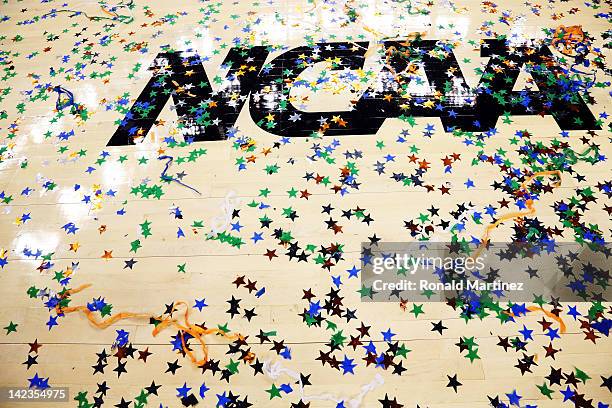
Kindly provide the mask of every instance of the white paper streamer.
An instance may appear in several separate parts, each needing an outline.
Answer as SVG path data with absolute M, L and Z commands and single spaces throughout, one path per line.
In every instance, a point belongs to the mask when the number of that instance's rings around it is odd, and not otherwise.
M 361 391 L 351 398 L 341 398 L 335 395 L 329 393 L 323 394 L 305 395 L 303 385 L 301 379 L 300 374 L 290 369 L 286 368 L 279 362 L 273 363 L 269 359 L 263 362 L 263 370 L 264 374 L 273 380 L 277 380 L 282 373 L 292 378 L 298 382 L 300 399 L 306 402 L 314 400 L 331 401 L 337 404 L 344 401 L 347 407 L 348 408 L 356 408 L 360 407 L 366 394 L 385 383 L 382 376 L 377 373 L 372 381 L 361 386 Z
M 224 198 L 224 200 L 220 206 L 222 214 L 213 218 L 211 222 L 211 226 L 212 232 L 208 235 L 211 237 L 225 231 L 229 226 L 231 222 L 233 212 L 236 206 L 240 204 L 240 199 L 236 198 L 236 193 L 233 191 L 229 191 Z

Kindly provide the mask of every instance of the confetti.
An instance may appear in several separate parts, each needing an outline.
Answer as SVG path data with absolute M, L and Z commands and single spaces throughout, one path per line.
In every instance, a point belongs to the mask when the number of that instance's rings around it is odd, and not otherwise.
M 525 2 L 392 0 L 218 1 L 119 1 L 77 2 L 4 0 L 0 12 L 0 277 L 0 316 L 6 341 L 0 345 L 0 386 L 35 392 L 68 389 L 66 406 L 136 408 L 156 406 L 396 408 L 440 406 L 543 407 L 609 407 L 612 384 L 610 369 L 612 196 L 610 172 L 612 71 L 607 60 L 612 49 L 611 14 L 604 1 Z

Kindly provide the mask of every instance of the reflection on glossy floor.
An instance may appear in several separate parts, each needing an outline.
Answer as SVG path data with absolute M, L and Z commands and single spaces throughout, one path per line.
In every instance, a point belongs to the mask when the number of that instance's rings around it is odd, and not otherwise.
M 38 402 L 2 388 L 0 406 L 157 407 L 379 407 L 607 407 L 612 401 L 612 359 L 609 257 L 612 205 L 610 114 L 610 3 L 603 1 L 351 1 L 149 1 L 109 2 L 4 0 L 0 8 L 0 323 L 0 387 L 51 390 L 68 386 L 66 400 Z M 432 254 L 434 242 L 465 260 L 496 252 L 485 244 L 528 243 L 481 272 L 472 271 L 472 279 L 524 282 L 526 293 L 431 290 L 378 289 L 373 266 L 409 247 Z M 457 265 L 426 272 L 436 281 L 449 282 L 458 277 Z M 382 276 L 393 281 L 416 279 L 404 265 Z

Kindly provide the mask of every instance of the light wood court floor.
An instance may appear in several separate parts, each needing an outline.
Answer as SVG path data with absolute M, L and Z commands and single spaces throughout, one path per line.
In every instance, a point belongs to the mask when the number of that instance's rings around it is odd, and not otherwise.
M 386 243 L 463 242 L 478 248 L 485 239 L 500 243 L 522 240 L 573 245 L 577 254 L 588 244 L 612 239 L 610 20 L 610 1 L 340 0 L 160 1 L 0 0 L 0 329 L 0 407 L 275 407 L 605 407 L 612 403 L 612 356 L 609 257 L 599 264 L 571 258 L 567 286 L 537 299 L 510 298 L 482 302 L 426 298 L 421 291 L 390 294 L 383 302 L 364 279 L 362 242 L 384 251 Z M 42 389 L 69 387 L 65 402 L 6 399 L 9 388 Z M 539 271 L 528 272 L 517 259 L 511 272 L 519 281 L 537 281 Z M 568 271 L 548 253 L 556 277 Z

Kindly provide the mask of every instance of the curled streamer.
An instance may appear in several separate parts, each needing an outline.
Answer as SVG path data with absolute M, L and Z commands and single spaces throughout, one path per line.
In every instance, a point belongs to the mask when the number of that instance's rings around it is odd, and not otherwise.
M 67 107 L 71 108 L 71 111 L 75 113 L 80 113 L 83 109 L 83 107 L 75 102 L 74 96 L 72 92 L 67 89 L 62 87 L 58 85 L 53 88 L 53 91 L 57 93 L 57 97 L 55 106 L 57 111 L 61 111 Z
M 560 331 L 563 335 L 566 332 L 567 328 L 565 323 L 560 316 L 557 315 L 540 307 L 534 306 L 528 306 L 527 309 L 531 312 L 537 312 L 535 311 L 541 312 L 545 315 L 559 323 Z M 517 317 L 511 312 L 503 311 L 503 313 L 511 317 Z
M 535 214 L 536 210 L 534 206 L 534 199 L 529 198 L 525 201 L 526 211 L 513 212 L 505 214 L 496 221 L 487 226 L 481 239 L 481 243 L 471 258 L 474 259 L 478 258 L 479 256 L 486 247 L 490 239 L 491 232 L 501 224 L 509 220 L 520 219 L 526 216 L 530 216 Z M 526 178 L 521 184 L 521 185 L 517 191 L 520 194 L 528 194 L 527 187 L 532 181 L 538 177 L 547 177 L 556 176 L 558 179 L 553 186 L 554 189 L 561 185 L 561 171 L 557 170 L 553 170 L 551 171 L 543 171 L 537 172 Z
M 117 5 L 109 7 L 104 4 L 100 6 L 101 11 L 109 16 L 91 16 L 82 11 L 69 9 L 54 10 L 41 16 L 45 17 L 59 13 L 71 13 L 70 17 L 81 15 L 83 15 L 91 21 L 100 21 L 105 20 L 118 21 L 124 24 L 128 24 L 134 21 L 134 18 L 130 10 L 135 6 L 133 0 L 128 1 L 130 2 L 125 3 L 122 1 Z M 124 8 L 130 12 L 127 14 L 119 14 L 117 11 Z
M 240 333 L 229 333 L 217 328 L 206 328 L 190 323 L 189 318 L 189 307 L 187 303 L 183 301 L 177 301 L 174 304 L 171 312 L 177 311 L 178 306 L 185 306 L 185 311 L 183 315 L 184 324 L 179 323 L 179 321 L 171 317 L 172 312 L 167 316 L 162 318 L 149 314 L 144 313 L 124 312 L 117 313 L 103 320 L 98 320 L 92 311 L 86 306 L 79 306 L 61 307 L 59 303 L 56 306 L 55 310 L 58 315 L 63 315 L 76 312 L 79 312 L 85 315 L 92 325 L 100 329 L 104 329 L 120 320 L 129 319 L 146 319 L 157 322 L 152 334 L 155 337 L 162 331 L 168 327 L 173 327 L 179 330 L 182 348 L 186 354 L 195 365 L 200 366 L 204 364 L 208 361 L 208 347 L 203 336 L 210 334 L 217 334 L 231 341 L 245 338 Z M 201 344 L 203 356 L 199 360 L 187 346 L 185 338 L 185 333 L 189 334 Z M 91 284 L 85 284 L 76 288 L 63 291 L 60 297 L 64 299 L 91 286 Z M 246 362 L 252 360 L 255 355 L 250 352 L 245 358 Z
M 561 25 L 557 27 L 552 35 L 551 45 L 558 51 L 565 56 L 574 60 L 570 67 L 570 71 L 576 73 L 584 75 L 592 76 L 592 82 L 587 84 L 586 88 L 591 86 L 597 81 L 597 73 L 600 69 L 605 73 L 609 75 L 612 73 L 610 69 L 606 68 L 603 61 L 604 55 L 592 48 L 592 39 L 583 30 L 581 25 L 569 26 Z M 586 72 L 575 67 L 580 65 L 588 69 L 592 64 L 595 68 L 590 72 Z M 591 54 L 595 56 L 595 60 L 591 62 L 588 58 Z
M 167 172 L 174 159 L 172 156 L 164 155 L 158 157 L 158 160 L 167 160 L 165 166 L 165 167 L 160 176 L 163 181 L 175 182 L 180 185 L 185 187 L 195 192 L 199 195 L 202 195 L 198 190 L 184 183 L 179 179 L 172 176 L 167 175 Z
M 264 374 L 274 381 L 279 378 L 282 373 L 294 379 L 298 383 L 300 399 L 306 402 L 314 400 L 327 401 L 331 401 L 337 404 L 341 402 L 344 402 L 348 408 L 356 408 L 360 407 L 366 394 L 372 391 L 383 384 L 384 384 L 384 379 L 381 375 L 377 373 L 372 381 L 361 386 L 361 391 L 350 399 L 346 398 L 341 398 L 335 395 L 328 393 L 323 394 L 305 395 L 303 385 L 299 373 L 285 367 L 279 362 L 272 364 L 270 360 L 266 360 L 263 364 L 263 368 Z
M 236 208 L 240 201 L 240 199 L 236 198 L 236 193 L 233 191 L 229 191 L 224 198 L 224 199 L 220 206 L 222 214 L 212 219 L 211 223 L 211 227 L 212 231 L 209 235 L 209 237 L 220 233 L 225 231 L 229 226 L 231 222 L 233 212 Z

